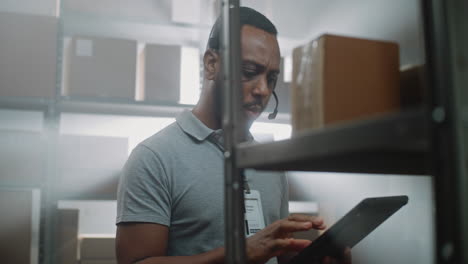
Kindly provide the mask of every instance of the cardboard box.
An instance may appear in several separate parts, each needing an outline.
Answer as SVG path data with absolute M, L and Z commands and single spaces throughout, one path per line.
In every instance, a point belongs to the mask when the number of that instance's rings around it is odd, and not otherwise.
M 395 43 L 329 35 L 324 35 L 302 47 L 294 48 L 293 55 L 292 111 L 292 120 L 293 132 L 322 127 L 329 124 L 363 118 L 377 114 L 398 110 L 400 105 L 399 80 L 399 58 L 398 45 Z
M 80 257 L 81 263 L 86 260 L 90 261 L 93 260 L 114 260 L 116 256 L 115 249 L 115 238 L 111 237 L 82 237 L 80 240 Z
M 0 255 L 2 259 L 2 263 L 38 263 L 39 259 L 40 211 L 41 207 L 40 196 L 41 194 L 39 189 L 12 189 L 2 188 L 0 191 L 0 207 L 2 211 L 0 215 Z
M 143 88 L 144 86 L 144 101 L 153 102 L 163 102 L 178 103 L 180 99 L 180 93 L 181 59 L 181 46 L 169 45 L 146 44 L 144 51 L 144 70 L 145 74 Z
M 426 70 L 425 65 L 410 65 L 401 68 L 400 73 L 400 82 L 401 104 L 402 108 L 408 108 L 415 107 L 423 105 L 423 104 L 426 99 L 427 95 L 426 74 Z
M 7 13 L 0 13 L 0 36 L 1 40 L 0 51 L 0 96 L 27 97 L 35 97 L 50 98 L 55 96 L 56 86 L 56 77 L 57 69 L 56 65 L 57 57 L 57 29 L 58 23 L 57 18 L 51 17 L 19 14 Z
M 65 45 L 64 53 L 66 57 L 63 74 L 64 78 L 64 85 L 62 94 L 66 96 L 95 97 L 124 99 L 135 100 L 136 74 L 137 48 L 137 41 L 109 38 L 82 37 L 73 37 L 68 45 Z
M 79 210 L 75 209 L 61 209 L 57 211 L 58 217 L 57 215 L 56 236 L 56 248 L 55 255 L 57 264 L 74 264 L 78 263 L 78 230 Z

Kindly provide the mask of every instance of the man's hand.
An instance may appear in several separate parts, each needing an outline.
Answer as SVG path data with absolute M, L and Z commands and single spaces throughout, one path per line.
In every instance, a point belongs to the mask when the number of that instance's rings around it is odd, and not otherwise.
M 201 254 L 190 256 L 166 256 L 168 236 L 168 227 L 163 225 L 146 223 L 122 223 L 117 226 L 116 248 L 118 263 L 126 264 L 133 263 L 157 264 L 178 263 L 198 263 L 202 264 L 211 263 L 223 263 L 225 254 L 224 248 L 218 248 Z M 326 228 L 322 219 L 320 218 L 303 215 L 292 215 L 285 219 L 277 221 L 247 239 L 246 247 L 248 262 L 250 264 L 258 264 L 267 262 L 270 258 L 289 253 L 298 252 L 309 245 L 312 241 L 292 238 L 293 232 L 304 231 L 312 229 L 322 230 Z M 343 264 L 351 264 L 351 258 L 350 251 L 348 249 L 339 261 L 327 257 L 323 259 L 322 264 L 338 263 Z
M 292 233 L 300 231 L 306 231 L 312 229 L 322 230 L 326 228 L 322 219 L 317 217 L 297 214 L 292 214 L 288 218 L 277 221 L 247 239 L 246 249 L 248 261 L 251 264 L 257 264 L 264 263 L 271 258 L 290 252 L 297 252 L 308 246 L 311 242 L 310 240 L 298 239 L 292 238 Z
M 322 260 L 322 264 L 351 264 L 352 262 L 351 250 L 350 248 L 346 248 L 343 253 L 343 255 L 339 258 L 333 258 L 329 256 L 327 256 Z

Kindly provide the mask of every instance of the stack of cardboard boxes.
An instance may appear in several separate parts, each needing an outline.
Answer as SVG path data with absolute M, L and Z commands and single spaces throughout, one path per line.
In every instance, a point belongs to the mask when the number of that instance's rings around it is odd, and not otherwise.
M 146 44 L 142 52 L 138 52 L 138 41 L 121 39 L 83 36 L 74 36 L 65 48 L 65 63 L 63 73 L 64 78 L 62 94 L 66 96 L 76 97 L 118 99 L 131 101 L 138 100 L 149 102 L 155 102 L 178 103 L 180 98 L 181 46 L 172 45 Z M 137 96 L 137 87 L 139 91 Z
M 122 101 L 134 101 L 138 99 L 150 102 L 178 103 L 180 99 L 181 51 L 181 46 L 169 45 L 146 44 L 140 58 L 137 53 L 138 43 L 134 40 L 88 36 L 73 36 L 65 38 L 63 60 L 62 81 L 60 95 L 76 98 L 87 98 L 116 99 Z M 11 97 L 29 97 L 52 98 L 56 96 L 58 61 L 57 55 L 58 19 L 54 17 L 7 13 L 0 12 L 0 34 L 2 38 L 2 44 L 0 48 L 0 96 Z M 144 91 L 143 98 L 136 98 L 136 89 L 138 83 Z M 137 84 L 137 72 L 140 79 Z
M 416 66 L 402 67 L 400 72 L 399 55 L 399 49 L 396 43 L 331 35 L 326 34 L 311 42 L 301 47 L 296 48 L 293 53 L 292 111 L 292 124 L 294 133 L 347 121 L 362 119 L 376 115 L 413 107 L 422 104 L 426 95 L 424 66 Z

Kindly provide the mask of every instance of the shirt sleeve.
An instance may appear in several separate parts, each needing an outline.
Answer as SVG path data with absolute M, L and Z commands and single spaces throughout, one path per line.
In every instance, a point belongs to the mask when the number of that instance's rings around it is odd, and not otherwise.
M 143 145 L 138 145 L 133 151 L 123 169 L 121 178 L 119 184 L 117 196 L 117 216 L 116 223 L 131 222 L 146 222 L 159 224 L 169 226 L 171 217 L 171 203 L 170 182 L 162 164 L 157 154 L 150 149 Z

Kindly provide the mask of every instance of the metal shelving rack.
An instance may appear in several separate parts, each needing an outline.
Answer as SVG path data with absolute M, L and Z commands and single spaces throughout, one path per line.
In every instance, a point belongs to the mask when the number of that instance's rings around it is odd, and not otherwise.
M 235 264 L 245 263 L 245 242 L 243 232 L 244 225 L 242 208 L 243 200 L 242 169 L 249 168 L 268 170 L 293 170 L 404 174 L 409 175 L 428 174 L 433 177 L 435 185 L 436 208 L 435 213 L 437 232 L 435 258 L 438 263 L 449 264 L 468 263 L 468 182 L 466 154 L 461 145 L 466 136 L 462 134 L 460 95 L 465 94 L 461 91 L 468 88 L 467 45 L 468 20 L 465 12 L 468 11 L 468 2 L 463 0 L 446 1 L 432 0 L 421 0 L 425 30 L 426 60 L 428 71 L 429 97 L 425 108 L 409 110 L 361 122 L 350 123 L 300 135 L 292 139 L 271 143 L 255 145 L 244 143 L 236 135 L 243 133 L 235 126 L 237 109 L 239 102 L 239 93 L 234 90 L 239 79 L 239 25 L 238 16 L 239 0 L 223 0 L 222 4 L 224 28 L 224 60 L 225 110 L 223 124 L 226 134 L 225 151 L 225 205 L 226 263 Z
M 238 58 L 224 61 L 226 93 L 226 108 L 223 125 L 226 132 L 226 208 L 226 263 L 245 263 L 245 250 L 243 230 L 243 187 L 242 168 L 277 170 L 296 170 L 376 173 L 429 174 L 433 176 L 435 185 L 437 234 L 436 259 L 438 263 L 449 264 L 468 263 L 468 154 L 468 149 L 463 149 L 462 144 L 468 145 L 468 136 L 462 133 L 467 126 L 466 111 L 468 105 L 462 105 L 463 95 L 468 95 L 468 49 L 468 0 L 421 0 L 423 9 L 430 96 L 425 108 L 406 111 L 361 122 L 351 123 L 303 134 L 290 140 L 260 145 L 241 144 L 244 133 L 236 127 L 238 119 L 236 107 L 239 99 L 237 90 L 239 77 L 239 29 L 238 14 L 239 0 L 222 0 L 224 26 L 224 58 Z M 39 111 L 44 113 L 45 132 L 48 144 L 46 173 L 47 181 L 41 188 L 43 192 L 43 210 L 45 214 L 41 220 L 41 263 L 54 263 L 54 212 L 57 199 L 55 195 L 57 174 L 55 170 L 56 144 L 61 113 L 67 112 L 136 115 L 162 115 L 173 116 L 188 105 L 167 105 L 117 101 L 111 102 L 61 97 L 61 75 L 58 72 L 55 98 L 0 98 L 0 108 Z M 61 69 L 62 57 L 63 25 L 59 16 L 57 69 Z

